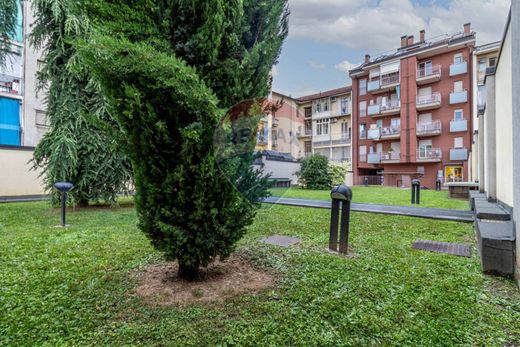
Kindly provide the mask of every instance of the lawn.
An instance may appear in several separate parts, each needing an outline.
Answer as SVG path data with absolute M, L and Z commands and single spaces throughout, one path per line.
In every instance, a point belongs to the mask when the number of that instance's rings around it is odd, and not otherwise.
M 331 255 L 325 251 L 329 218 L 328 211 L 284 206 L 264 206 L 238 248 L 248 253 L 258 265 L 274 269 L 280 275 L 275 287 L 255 295 L 243 295 L 219 304 L 202 304 L 184 308 L 176 306 L 160 307 L 147 305 L 142 299 L 129 294 L 137 282 L 130 274 L 145 265 L 159 261 L 159 256 L 136 226 L 136 215 L 133 208 L 95 209 L 79 210 L 69 214 L 70 229 L 55 228 L 60 215 L 43 202 L 0 205 L 0 346 L 130 345 L 157 346 L 247 345 L 251 346 L 300 345 L 331 346 L 403 345 L 416 346 L 449 345 L 472 345 L 499 346 L 520 344 L 520 296 L 513 281 L 481 275 L 475 248 L 471 259 L 412 250 L 409 245 L 416 239 L 463 242 L 474 245 L 472 225 L 353 212 L 350 239 L 355 257 L 348 258 Z M 282 234 L 301 237 L 301 245 L 286 249 L 261 244 L 257 241 L 270 234 Z
M 353 186 L 353 201 L 361 203 L 370 203 L 392 205 L 412 206 L 411 201 L 411 189 L 377 186 L 371 186 L 367 187 L 361 186 Z M 463 199 L 449 199 L 447 191 L 421 190 L 420 203 L 419 207 L 443 208 L 448 209 L 465 210 L 469 209 L 468 201 Z M 289 188 L 272 188 L 271 193 L 275 196 L 281 196 L 289 198 L 300 198 L 326 200 L 330 200 L 330 191 L 326 190 L 315 190 L 303 189 L 299 187 L 293 187 Z

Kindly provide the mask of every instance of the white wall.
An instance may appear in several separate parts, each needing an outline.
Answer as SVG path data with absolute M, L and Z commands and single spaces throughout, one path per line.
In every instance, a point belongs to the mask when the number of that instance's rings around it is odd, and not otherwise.
M 511 54 L 511 31 L 509 26 L 503 45 L 495 76 L 496 90 L 496 157 L 497 199 L 502 202 L 507 204 L 513 207 L 513 157 L 512 152 L 513 148 L 512 111 L 512 84 L 511 71 L 512 67 Z
M 264 165 L 263 169 L 265 174 L 271 174 L 271 179 L 290 179 L 292 185 L 297 184 L 298 179 L 295 173 L 299 171 L 301 166 L 299 162 L 291 162 L 281 161 L 267 160 L 264 156 L 263 161 Z
M 38 176 L 40 172 L 31 170 L 31 165 L 28 163 L 33 156 L 33 152 L 29 150 L 13 149 L 8 149 L 0 148 L 1 167 L 0 174 L 0 196 L 4 197 L 9 196 L 38 195 L 43 195 L 44 191 L 42 183 Z

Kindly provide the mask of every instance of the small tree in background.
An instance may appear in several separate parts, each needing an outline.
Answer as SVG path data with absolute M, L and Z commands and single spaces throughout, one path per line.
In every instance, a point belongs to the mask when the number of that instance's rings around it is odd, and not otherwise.
M 346 176 L 349 170 L 350 172 L 351 170 L 351 162 L 349 161 L 337 162 L 330 161 L 329 164 L 329 170 L 331 174 L 332 182 L 332 186 L 340 185 L 344 185 L 346 181 Z
M 332 176 L 331 172 L 329 168 L 329 162 L 327 156 L 316 154 L 302 159 L 300 171 L 298 175 L 301 181 L 305 188 L 312 189 L 330 189 L 332 185 Z
M 127 136 L 129 153 L 132 161 L 137 194 L 136 203 L 140 227 L 147 235 L 155 247 L 171 260 L 179 260 L 179 277 L 189 279 L 197 277 L 200 269 L 217 257 L 225 258 L 233 251 L 235 243 L 243 236 L 245 229 L 253 220 L 259 199 L 267 194 L 266 180 L 259 180 L 259 173 L 251 169 L 254 157 L 251 153 L 243 153 L 240 161 L 230 160 L 219 162 L 214 139 L 226 110 L 241 100 L 265 97 L 270 89 L 270 72 L 279 55 L 282 43 L 287 34 L 287 0 L 258 1 L 254 0 L 173 0 L 166 1 L 133 1 L 129 4 L 137 18 L 137 13 L 150 16 L 159 33 L 151 33 L 149 37 L 136 37 L 125 33 L 125 28 L 135 27 L 135 23 L 124 18 L 99 20 L 98 35 L 83 45 L 82 54 L 97 77 L 116 110 L 116 115 Z M 151 11 L 145 7 L 150 4 L 157 5 Z M 151 30 L 142 27 L 144 36 Z M 252 140 L 256 131 L 251 131 Z
M 0 0 L 0 67 L 4 65 L 5 63 L 6 54 L 10 51 L 11 47 L 11 38 L 15 35 L 17 15 L 19 7 L 17 0 Z

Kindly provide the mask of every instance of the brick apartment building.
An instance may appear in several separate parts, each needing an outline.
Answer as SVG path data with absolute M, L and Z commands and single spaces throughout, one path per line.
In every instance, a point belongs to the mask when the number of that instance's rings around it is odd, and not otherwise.
M 418 42 L 411 36 L 401 36 L 401 46 L 393 52 L 372 59 L 367 55 L 363 64 L 351 70 L 353 97 L 353 152 L 354 184 L 362 184 L 367 176 L 370 184 L 408 187 L 413 178 L 420 178 L 423 186 L 434 188 L 439 177 L 444 183 L 469 180 L 469 161 L 472 138 L 472 109 L 471 105 L 472 91 L 472 53 L 475 43 L 475 34 L 467 23 L 462 32 L 429 41 L 425 41 L 425 31 L 421 30 Z

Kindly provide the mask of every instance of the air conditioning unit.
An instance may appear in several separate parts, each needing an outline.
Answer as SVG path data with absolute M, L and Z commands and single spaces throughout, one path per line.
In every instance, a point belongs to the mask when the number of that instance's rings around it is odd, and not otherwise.
M 331 97 L 330 101 L 332 102 L 336 102 L 336 97 Z

